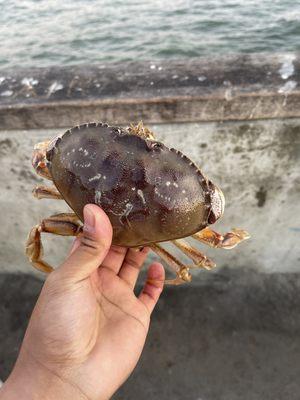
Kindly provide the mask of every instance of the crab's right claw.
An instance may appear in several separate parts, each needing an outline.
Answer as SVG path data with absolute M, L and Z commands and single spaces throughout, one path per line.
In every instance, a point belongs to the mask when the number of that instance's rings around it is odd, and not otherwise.
M 43 177 L 47 179 L 52 180 L 50 173 L 47 167 L 46 156 L 46 154 L 47 148 L 50 142 L 49 141 L 45 141 L 37 144 L 34 147 L 34 149 L 32 157 L 32 163 L 33 167 L 37 173 L 38 174 Z

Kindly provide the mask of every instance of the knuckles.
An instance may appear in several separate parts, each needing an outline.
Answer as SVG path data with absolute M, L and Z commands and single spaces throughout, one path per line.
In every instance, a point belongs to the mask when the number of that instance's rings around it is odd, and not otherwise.
M 81 243 L 81 245 L 84 249 L 84 250 L 90 254 L 95 255 L 101 253 L 102 253 L 108 250 L 111 243 L 103 238 L 97 238 L 92 235 L 89 233 L 87 234 L 84 230 L 83 233 L 80 239 Z

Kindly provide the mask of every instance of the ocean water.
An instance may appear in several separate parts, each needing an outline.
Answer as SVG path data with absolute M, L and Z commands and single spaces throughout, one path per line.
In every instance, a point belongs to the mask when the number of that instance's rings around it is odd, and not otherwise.
M 7 68 L 35 66 L 66 65 L 112 61 L 169 58 L 184 58 L 232 53 L 274 52 L 300 51 L 300 0 L 162 0 L 24 0 L 0 0 L 0 68 Z

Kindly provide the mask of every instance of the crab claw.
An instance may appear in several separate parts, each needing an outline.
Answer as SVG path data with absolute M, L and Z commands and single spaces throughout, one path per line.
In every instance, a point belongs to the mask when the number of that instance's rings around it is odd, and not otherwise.
M 32 163 L 33 167 L 38 174 L 43 177 L 51 180 L 52 179 L 46 164 L 46 152 L 48 147 L 49 141 L 45 141 L 47 142 L 42 142 L 35 145 L 32 157 Z
M 233 229 L 229 232 L 228 232 L 223 235 L 219 233 L 214 231 L 207 227 L 201 231 L 193 235 L 193 238 L 212 247 L 217 248 L 232 249 L 241 242 L 245 240 L 250 238 L 249 233 L 244 230 L 240 229 Z
M 222 244 L 222 248 L 228 249 L 232 249 L 233 248 L 242 241 L 246 240 L 250 238 L 250 234 L 246 231 L 241 229 L 237 229 L 233 228 L 232 230 L 225 235 Z

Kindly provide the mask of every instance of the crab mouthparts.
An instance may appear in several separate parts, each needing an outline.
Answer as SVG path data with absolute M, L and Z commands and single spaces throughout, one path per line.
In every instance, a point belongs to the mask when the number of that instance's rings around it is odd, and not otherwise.
M 211 195 L 211 201 L 212 205 L 210 213 L 208 218 L 208 222 L 209 224 L 213 224 L 223 215 L 225 206 L 225 199 L 223 194 L 221 190 L 216 186 L 215 185 Z

